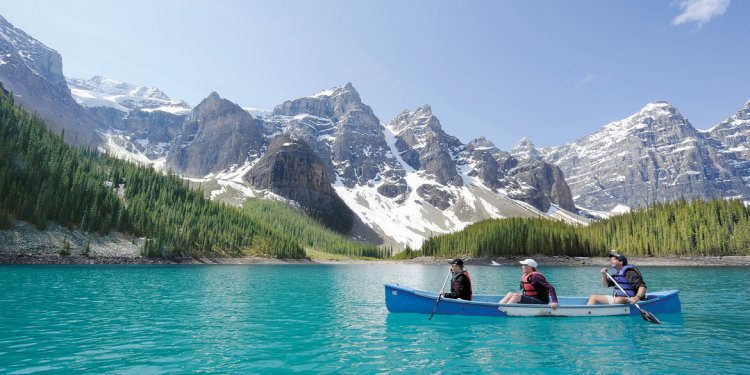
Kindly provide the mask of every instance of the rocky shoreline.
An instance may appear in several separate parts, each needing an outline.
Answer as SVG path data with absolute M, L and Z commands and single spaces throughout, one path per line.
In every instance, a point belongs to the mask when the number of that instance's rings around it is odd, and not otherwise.
M 184 258 L 178 259 L 148 258 L 141 256 L 142 239 L 128 237 L 121 234 L 110 234 L 105 236 L 91 235 L 78 231 L 68 231 L 62 227 L 51 223 L 45 231 L 38 230 L 28 223 L 16 221 L 13 228 L 8 230 L 0 230 L 0 264 L 374 264 L 447 264 L 448 258 L 422 257 L 406 260 L 385 260 L 279 259 L 251 257 L 239 258 Z M 750 266 L 750 256 L 725 256 L 721 257 L 703 256 L 692 256 L 678 257 L 629 257 L 630 263 L 642 266 Z M 606 257 L 532 256 L 541 266 L 604 266 L 608 263 Z M 465 264 L 476 266 L 518 266 L 518 262 L 527 257 L 466 258 Z M 68 255 L 60 254 L 63 248 L 67 249 Z

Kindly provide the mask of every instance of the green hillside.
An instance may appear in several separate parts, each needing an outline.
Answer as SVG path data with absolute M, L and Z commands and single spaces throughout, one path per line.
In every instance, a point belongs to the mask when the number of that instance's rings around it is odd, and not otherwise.
M 250 199 L 243 206 L 244 212 L 257 221 L 265 222 L 274 228 L 296 239 L 305 249 L 322 252 L 357 257 L 384 258 L 390 256 L 390 250 L 381 249 L 373 245 L 351 241 L 340 234 L 324 226 L 314 219 L 307 215 L 300 209 L 295 208 L 287 204 L 270 200 Z
M 60 137 L 48 131 L 42 121 L 15 107 L 12 95 L 3 90 L 0 96 L 0 228 L 9 229 L 13 219 L 28 221 L 43 230 L 50 221 L 70 228 L 103 234 L 116 231 L 146 238 L 143 255 L 169 257 L 238 256 L 249 255 L 282 258 L 302 258 L 306 256 L 304 247 L 356 256 L 382 257 L 375 247 L 356 243 L 326 231 L 318 225 L 306 222 L 304 216 L 280 204 L 252 201 L 240 209 L 205 199 L 200 191 L 190 189 L 184 181 L 172 174 L 164 175 L 149 168 L 113 158 L 92 150 L 73 148 L 63 142 L 64 132 Z
M 429 238 L 415 255 L 452 257 L 457 256 L 479 257 L 550 255 L 589 256 L 605 256 L 612 248 L 630 255 L 653 256 L 709 255 L 718 256 L 750 254 L 750 210 L 740 200 L 732 199 L 697 200 L 688 203 L 684 199 L 674 203 L 661 203 L 608 219 L 595 222 L 588 226 L 573 225 L 545 219 L 529 219 L 515 218 L 488 220 L 476 223 L 459 232 Z

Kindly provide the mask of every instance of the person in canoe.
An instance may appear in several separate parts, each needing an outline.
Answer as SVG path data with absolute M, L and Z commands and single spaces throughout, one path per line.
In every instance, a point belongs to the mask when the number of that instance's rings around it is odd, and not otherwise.
M 509 303 L 534 304 L 549 304 L 554 311 L 558 306 L 558 302 L 555 289 L 537 269 L 538 264 L 532 259 L 527 259 L 519 262 L 522 265 L 523 273 L 521 277 L 521 285 L 522 293 L 509 292 L 498 302 L 502 304 Z
M 445 298 L 472 300 L 472 287 L 468 272 L 464 270 L 464 263 L 462 259 L 455 259 L 450 262 L 452 275 L 450 292 L 441 292 L 442 296 Z
M 632 265 L 629 265 L 627 258 L 623 255 L 616 253 L 610 253 L 609 260 L 614 272 L 610 275 L 621 286 L 625 293 L 615 286 L 615 285 L 607 276 L 608 271 L 606 267 L 601 269 L 602 286 L 607 287 L 615 287 L 613 295 L 591 295 L 586 305 L 603 304 L 618 304 L 635 303 L 645 298 L 647 287 L 639 270 Z

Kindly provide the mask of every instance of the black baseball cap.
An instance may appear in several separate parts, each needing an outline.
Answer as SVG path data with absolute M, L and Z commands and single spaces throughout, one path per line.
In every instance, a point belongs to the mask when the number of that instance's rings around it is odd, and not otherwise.
M 462 267 L 464 266 L 464 263 L 462 259 L 456 258 L 458 259 L 451 260 L 449 264 L 454 265 L 454 264 L 459 266 Z
M 623 255 L 616 253 L 611 253 L 609 256 L 609 258 L 615 258 L 623 262 L 624 265 L 627 265 L 627 258 Z

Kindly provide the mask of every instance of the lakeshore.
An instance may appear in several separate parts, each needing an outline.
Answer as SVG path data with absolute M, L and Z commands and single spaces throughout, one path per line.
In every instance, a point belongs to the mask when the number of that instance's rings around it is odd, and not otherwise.
M 447 264 L 448 258 L 428 257 L 419 257 L 407 260 L 347 259 L 334 255 L 327 257 L 318 253 L 313 259 L 281 259 L 254 257 L 217 257 L 168 259 L 164 258 L 149 258 L 141 256 L 142 240 L 115 233 L 103 236 L 91 235 L 78 231 L 68 231 L 64 228 L 51 223 L 46 230 L 41 231 L 24 222 L 16 221 L 13 228 L 8 230 L 0 230 L 0 264 L 436 264 Z M 535 255 L 510 257 L 474 258 L 465 259 L 466 266 L 518 266 L 521 259 L 532 258 L 538 262 L 541 268 L 548 266 L 607 266 L 608 258 L 600 257 L 547 256 Z M 672 256 L 668 257 L 628 257 L 630 263 L 641 266 L 750 266 L 750 256 Z M 63 248 L 69 249 L 67 255 L 60 254 Z

